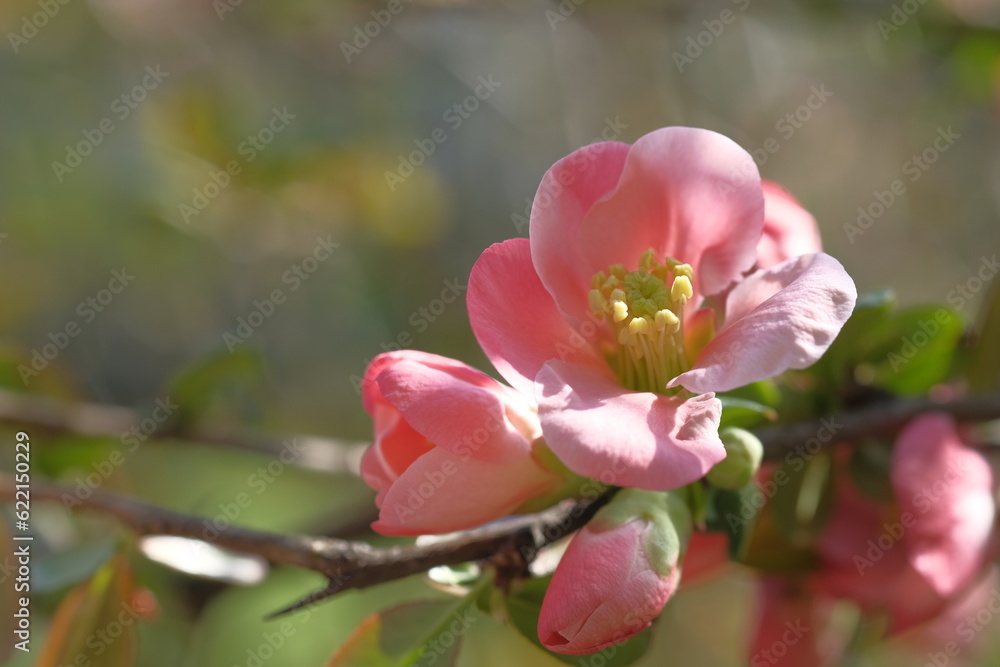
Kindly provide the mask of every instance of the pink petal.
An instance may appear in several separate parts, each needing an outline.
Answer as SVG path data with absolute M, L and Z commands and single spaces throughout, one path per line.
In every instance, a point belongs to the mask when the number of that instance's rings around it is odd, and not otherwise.
M 677 488 L 701 478 L 716 463 L 725 457 L 725 450 L 717 434 L 722 404 L 709 393 L 686 400 L 645 392 L 633 392 L 625 389 L 612 378 L 581 366 L 555 360 L 547 363 L 538 376 L 539 415 L 547 444 L 566 466 L 578 474 L 616 485 L 659 491 Z
M 431 450 L 432 446 L 425 437 L 418 433 L 404 421 L 397 408 L 382 400 L 374 406 L 372 413 L 375 430 L 374 442 L 363 454 L 360 466 L 361 478 L 377 492 L 376 505 L 381 505 L 384 494 L 395 480 L 419 457 Z
M 749 665 L 775 665 L 779 667 L 820 667 L 837 663 L 845 647 L 843 641 L 831 641 L 827 628 L 833 614 L 833 601 L 827 598 L 813 596 L 795 581 L 773 576 L 765 576 L 762 581 L 758 602 L 757 623 L 751 638 Z
M 645 628 L 654 620 L 675 590 L 679 581 L 679 569 L 674 568 L 669 576 L 661 576 L 654 570 L 647 557 L 642 543 L 649 526 L 644 520 L 635 520 L 595 533 L 589 526 L 580 531 L 574 537 L 558 566 L 544 598 L 538 625 L 539 638 L 546 647 L 561 654 L 578 655 L 594 653 L 614 644 L 624 641 Z
M 893 455 L 891 471 L 893 485 L 902 513 L 908 512 L 916 518 L 903 539 L 906 555 L 913 568 L 920 573 L 941 596 L 949 597 L 968 584 L 983 566 L 995 516 L 992 488 L 993 481 L 990 466 L 979 453 L 965 446 L 957 434 L 953 418 L 941 413 L 927 413 L 912 420 L 899 435 Z
M 553 358 L 606 366 L 592 348 L 605 329 L 591 322 L 583 323 L 578 332 L 573 330 L 562 317 L 554 302 L 536 274 L 531 261 L 531 252 L 528 239 L 512 239 L 492 246 L 482 253 L 473 268 L 469 280 L 467 301 L 471 326 L 481 346 L 499 373 L 514 387 L 529 396 L 534 396 L 534 379 L 544 363 Z
M 683 562 L 683 582 L 685 587 L 699 582 L 725 570 L 730 563 L 729 552 L 729 539 L 726 534 L 719 532 L 704 532 L 694 531 L 690 538 Z
M 534 199 L 531 214 L 529 234 L 532 260 L 540 278 L 563 312 L 578 320 L 590 312 L 587 297 L 593 274 L 607 266 L 592 267 L 585 259 L 580 241 L 580 227 L 587 213 L 597 200 L 611 192 L 618 182 L 631 146 L 618 142 L 603 142 L 589 145 L 579 149 L 554 164 L 545 174 Z
M 396 407 L 409 425 L 436 446 L 473 458 L 496 462 L 511 462 L 522 458 L 530 453 L 532 441 L 540 435 L 540 428 L 529 403 L 518 394 L 507 389 L 487 376 L 467 366 L 437 367 L 404 359 L 388 367 L 378 375 L 377 382 L 383 396 Z
M 726 324 L 718 334 L 702 351 L 692 368 L 668 383 L 668 387 L 683 386 L 695 393 L 728 391 L 778 374 L 788 369 L 806 368 L 819 359 L 833 341 L 853 310 L 857 295 L 854 283 L 838 261 L 824 253 L 790 259 L 768 270 L 756 272 L 737 285 L 728 296 L 726 306 Z
M 637 266 L 640 255 L 648 248 L 692 265 L 695 275 L 694 287 L 696 294 L 708 295 L 720 292 L 753 266 L 763 223 L 764 201 L 757 167 L 750 155 L 727 137 L 707 130 L 682 127 L 670 127 L 655 131 L 640 138 L 630 149 L 618 186 L 608 196 L 594 204 L 581 225 L 583 249 L 589 265 L 597 270 L 619 262 L 631 270 Z
M 495 381 L 464 363 L 451 358 L 415 350 L 405 349 L 399 351 L 383 353 L 375 357 L 367 367 L 362 383 L 362 396 L 364 408 L 369 414 L 373 414 L 374 405 L 381 399 L 381 393 L 375 380 L 382 371 L 401 361 L 410 361 L 434 367 L 453 370 L 457 373 L 466 373 L 466 377 L 473 381 L 487 384 Z
M 802 255 L 822 252 L 821 238 L 815 218 L 799 204 L 797 200 L 779 185 L 766 181 L 762 181 L 765 203 L 763 232 L 757 247 L 757 267 L 763 269 L 770 268 L 788 259 Z
M 544 469 L 530 455 L 512 463 L 499 464 L 486 462 L 453 453 L 441 448 L 435 448 L 414 462 L 391 487 L 384 497 L 378 521 L 372 524 L 372 528 L 383 535 L 412 535 L 445 533 L 474 527 L 507 516 L 528 500 L 554 491 L 562 482 L 558 476 Z

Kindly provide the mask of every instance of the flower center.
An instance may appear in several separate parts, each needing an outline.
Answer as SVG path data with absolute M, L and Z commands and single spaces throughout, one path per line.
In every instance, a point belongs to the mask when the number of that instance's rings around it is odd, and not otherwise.
M 685 304 L 693 295 L 691 266 L 670 258 L 661 263 L 656 260 L 654 251 L 650 248 L 641 256 L 638 269 L 629 273 L 620 263 L 594 275 L 588 302 L 598 318 L 608 318 L 616 341 L 606 352 L 608 362 L 626 387 L 638 391 L 672 394 L 678 390 L 667 390 L 666 384 L 688 368 L 683 339 L 683 313 Z

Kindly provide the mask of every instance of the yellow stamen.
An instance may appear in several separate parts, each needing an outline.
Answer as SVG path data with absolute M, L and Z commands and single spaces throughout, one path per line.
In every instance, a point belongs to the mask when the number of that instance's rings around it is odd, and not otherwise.
M 636 390 L 672 394 L 677 390 L 666 390 L 666 384 L 690 366 L 684 349 L 683 316 L 686 302 L 693 297 L 693 272 L 691 266 L 669 257 L 659 262 L 651 248 L 641 255 L 637 270 L 629 272 L 620 263 L 594 275 L 588 301 L 591 308 L 600 319 L 610 315 L 615 344 L 608 351 L 608 361 L 625 385 Z

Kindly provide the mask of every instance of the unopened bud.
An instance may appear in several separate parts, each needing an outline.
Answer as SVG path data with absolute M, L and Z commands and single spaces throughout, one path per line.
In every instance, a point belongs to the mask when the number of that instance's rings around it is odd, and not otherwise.
M 727 453 L 726 458 L 714 466 L 705 477 L 712 485 L 722 489 L 734 490 L 743 487 L 753 479 L 759 469 L 763 456 L 763 446 L 759 439 L 751 433 L 739 428 L 732 427 L 721 430 L 719 434 Z

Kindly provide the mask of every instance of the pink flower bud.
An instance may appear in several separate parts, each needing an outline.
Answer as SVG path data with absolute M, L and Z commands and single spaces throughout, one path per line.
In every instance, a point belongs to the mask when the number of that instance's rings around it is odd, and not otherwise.
M 449 532 L 469 528 L 509 515 L 527 501 L 555 491 L 565 480 L 540 464 L 535 455 L 540 429 L 534 406 L 529 399 L 463 363 L 435 355 L 407 350 L 380 355 L 369 366 L 362 386 L 364 406 L 375 422 L 375 440 L 361 459 L 362 479 L 376 490 L 380 516 L 372 528 L 385 535 L 413 535 Z
M 677 588 L 680 580 L 679 562 L 691 531 L 691 518 L 686 506 L 676 495 L 624 489 L 573 538 L 553 577 L 542 606 L 538 627 L 539 638 L 545 647 L 561 654 L 580 655 L 597 652 L 611 645 L 625 641 L 650 625 Z

